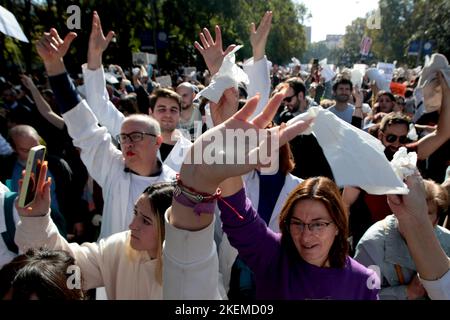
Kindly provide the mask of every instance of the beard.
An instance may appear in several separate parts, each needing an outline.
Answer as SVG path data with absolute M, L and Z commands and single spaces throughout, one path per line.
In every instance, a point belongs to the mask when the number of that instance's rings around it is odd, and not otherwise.
M 337 95 L 335 98 L 337 102 L 342 103 L 347 103 L 349 100 L 350 96 L 348 95 Z

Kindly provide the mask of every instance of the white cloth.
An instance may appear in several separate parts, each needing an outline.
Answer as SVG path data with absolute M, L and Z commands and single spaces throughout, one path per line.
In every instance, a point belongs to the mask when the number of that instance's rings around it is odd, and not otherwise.
M 87 64 L 83 64 L 82 67 L 86 90 L 86 99 L 91 109 L 101 125 L 107 128 L 108 132 L 114 137 L 120 133 L 121 127 L 125 117 L 112 103 L 109 99 L 109 96 L 105 86 L 105 78 L 103 68 L 99 68 L 95 70 L 91 70 L 87 68 Z M 164 164 L 171 168 L 176 172 L 179 172 L 184 159 L 192 144 L 192 142 L 187 139 L 177 130 L 175 130 L 173 139 L 177 140 L 175 146 L 165 160 Z M 158 158 L 161 159 L 160 151 L 158 149 Z
M 332 170 L 337 186 L 356 186 L 361 188 L 370 194 L 407 194 L 408 190 L 406 186 L 397 176 L 391 166 L 384 153 L 384 147 L 379 140 L 367 133 L 343 121 L 327 110 L 316 107 L 312 107 L 305 113 L 299 115 L 288 121 L 288 125 L 292 124 L 301 119 L 315 119 L 310 128 L 304 134 L 314 133 Z
M 366 72 L 367 77 L 368 75 L 369 81 L 374 81 L 374 79 L 379 90 L 390 92 L 390 82 L 385 79 L 383 74 L 381 74 L 380 70 L 375 68 L 369 68 Z
M 249 81 L 248 77 L 244 71 L 235 64 L 235 52 L 242 48 L 242 45 L 237 46 L 225 57 L 219 70 L 212 78 L 210 84 L 196 95 L 195 99 L 198 99 L 202 96 L 215 103 L 218 103 L 223 94 L 226 89 L 233 87 L 237 89 L 238 87 L 238 83 L 242 82 L 248 85 Z
M 244 72 L 247 74 L 249 81 L 247 88 L 248 98 L 255 96 L 258 92 L 260 94 L 260 98 L 257 106 L 254 112 L 250 118 L 250 120 L 254 119 L 258 114 L 260 114 L 268 102 L 269 100 L 271 85 L 270 76 L 267 59 L 265 55 L 264 58 L 255 62 L 253 57 L 247 60 L 243 65 Z
M 450 268 L 444 276 L 437 280 L 432 281 L 421 279 L 419 273 L 419 278 L 422 284 L 427 292 L 428 296 L 433 300 L 450 300 Z
M 96 182 L 102 187 L 102 191 L 104 202 L 103 215 L 100 234 L 100 239 L 128 229 L 129 212 L 127 212 L 130 195 L 131 173 L 124 171 L 125 166 L 122 153 L 111 143 L 111 138 L 106 129 L 97 125 L 97 120 L 84 99 L 74 108 L 63 114 L 63 117 L 68 129 L 69 134 L 73 139 L 73 144 L 81 149 L 81 158 L 89 173 Z M 161 173 L 157 182 L 167 182 L 175 179 L 175 172 L 170 168 L 163 164 Z M 132 199 L 133 202 L 138 199 Z
M 214 220 L 209 226 L 204 229 L 194 232 L 178 229 L 171 225 L 168 218 L 170 207 L 165 214 L 165 239 L 163 253 L 163 298 L 173 300 L 218 300 L 225 299 L 226 295 L 220 280 L 219 282 L 218 261 L 215 241 L 213 241 L 214 229 Z
M 238 255 L 238 251 L 233 247 L 231 245 L 225 233 L 223 233 L 219 248 L 219 269 L 223 278 L 223 282 L 226 292 L 228 292 L 230 283 L 232 267 Z M 285 182 L 281 190 L 276 203 L 272 212 L 268 227 L 275 232 L 280 232 L 279 227 L 279 216 L 283 206 L 291 191 L 297 187 L 303 180 L 291 174 L 287 174 L 286 177 Z M 247 196 L 251 201 L 256 211 L 258 211 L 259 199 L 259 177 L 256 171 L 252 171 L 243 177 Z

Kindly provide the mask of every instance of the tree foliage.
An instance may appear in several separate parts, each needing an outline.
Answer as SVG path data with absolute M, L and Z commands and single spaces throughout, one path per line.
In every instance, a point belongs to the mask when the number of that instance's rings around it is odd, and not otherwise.
M 329 54 L 341 64 L 352 64 L 361 61 L 360 50 L 360 44 L 363 36 L 369 36 L 373 41 L 370 58 L 364 57 L 363 62 L 370 63 L 378 61 L 392 62 L 397 61 L 401 64 L 406 63 L 414 66 L 416 62 L 416 56 L 408 56 L 408 50 L 410 42 L 415 40 L 424 42 L 432 40 L 434 44 L 433 52 L 439 52 L 449 57 L 450 53 L 450 1 L 446 0 L 380 0 L 379 5 L 381 17 L 380 29 L 368 28 L 367 21 L 369 14 L 364 18 L 356 18 L 346 29 L 344 37 L 344 48 Z M 418 62 L 423 64 L 423 54 Z
M 45 31 L 54 26 L 62 34 L 67 33 L 66 21 L 69 15 L 66 11 L 68 6 L 75 4 L 81 8 L 81 30 L 75 30 L 78 36 L 73 45 L 72 53 L 66 62 L 69 69 L 76 69 L 86 61 L 87 46 L 91 25 L 91 17 L 94 9 L 100 14 L 104 31 L 113 30 L 117 33 L 116 42 L 111 44 L 105 54 L 104 63 L 112 62 L 130 67 L 132 60 L 132 52 L 142 51 L 142 44 L 146 47 L 145 51 L 158 54 L 158 67 L 165 69 L 173 69 L 181 65 L 190 65 L 204 67 L 202 59 L 193 46 L 194 41 L 199 39 L 198 35 L 205 26 L 212 31 L 217 23 L 221 28 L 225 46 L 234 43 L 245 45 L 238 53 L 238 59 L 249 58 L 252 54 L 248 36 L 250 23 L 258 23 L 267 9 L 274 12 L 272 29 L 267 46 L 267 56 L 275 63 L 287 63 L 292 56 L 300 56 L 305 49 L 305 34 L 301 24 L 307 15 L 307 9 L 302 5 L 296 4 L 291 0 L 189 0 L 134 0 L 126 1 L 104 0 L 81 0 L 77 1 L 61 0 L 32 1 L 28 0 L 3 0 L 0 4 L 14 13 L 28 38 L 34 42 Z M 13 41 L 13 45 L 19 49 L 20 55 L 28 69 L 37 67 L 39 62 L 33 45 Z M 12 56 L 11 44 L 7 49 L 4 36 L 0 36 L 0 48 L 4 61 L 10 61 Z M 160 34 L 167 35 L 167 39 L 160 39 Z

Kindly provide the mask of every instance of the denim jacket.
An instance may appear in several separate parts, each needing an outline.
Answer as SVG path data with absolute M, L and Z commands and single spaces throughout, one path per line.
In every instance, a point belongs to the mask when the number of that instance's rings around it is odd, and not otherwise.
M 354 259 L 366 266 L 376 266 L 380 269 L 381 289 L 379 294 L 380 298 L 385 300 L 392 299 L 407 300 L 406 288 L 416 273 L 416 266 L 410 254 L 406 243 L 398 230 L 398 222 L 394 215 L 389 215 L 383 220 L 377 222 L 368 229 L 357 245 Z M 450 254 L 450 231 L 440 226 L 435 226 L 435 233 L 437 238 L 448 257 Z M 395 265 L 398 265 L 404 280 L 404 285 L 401 284 Z

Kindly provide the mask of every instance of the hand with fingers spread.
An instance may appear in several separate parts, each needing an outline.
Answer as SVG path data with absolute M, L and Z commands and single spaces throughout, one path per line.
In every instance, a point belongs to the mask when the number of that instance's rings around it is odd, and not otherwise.
M 64 68 L 63 58 L 69 49 L 71 43 L 77 36 L 77 34 L 73 32 L 69 32 L 65 37 L 64 40 L 61 39 L 56 29 L 52 28 L 51 27 L 50 32 L 45 32 L 41 38 L 36 44 L 36 48 L 39 55 L 42 59 L 45 65 L 47 72 L 49 76 L 57 75 L 65 72 L 65 66 Z
M 215 29 L 216 37 L 214 41 L 208 29 L 204 28 L 200 34 L 201 46 L 199 42 L 195 41 L 194 45 L 203 57 L 208 68 L 211 73 L 211 76 L 218 72 L 225 56 L 233 50 L 237 46 L 232 43 L 224 52 L 222 45 L 222 37 L 220 27 L 216 25 Z
M 265 54 L 265 50 L 268 37 L 271 28 L 272 20 L 272 11 L 267 11 L 263 17 L 257 29 L 256 28 L 255 23 L 251 23 L 250 30 L 250 40 L 252 47 L 253 53 L 253 57 L 255 62 L 263 58 Z
M 93 14 L 92 24 L 92 28 L 89 40 L 88 53 L 88 69 L 95 70 L 101 67 L 102 63 L 102 55 L 108 46 L 115 34 L 113 31 L 109 31 L 106 37 L 104 36 L 99 15 L 95 10 Z
M 48 168 L 47 162 L 44 162 L 41 167 L 40 172 L 39 179 L 36 186 L 37 190 L 35 199 L 28 206 L 23 208 L 18 206 L 17 200 L 15 204 L 18 214 L 21 216 L 37 217 L 46 215 L 50 209 L 50 196 L 51 178 L 47 178 L 47 174 Z M 19 190 L 21 190 L 22 180 L 19 180 Z M 22 178 L 25 176 L 23 171 Z
M 258 153 L 265 143 L 269 149 L 267 154 L 272 154 L 277 146 L 270 146 L 270 140 L 272 136 L 277 140 L 278 147 L 287 142 L 309 127 L 310 122 L 301 121 L 289 126 L 284 125 L 268 129 L 264 129 L 273 118 L 286 92 L 281 92 L 274 95 L 261 113 L 251 121 L 247 120 L 253 114 L 259 99 L 259 95 L 249 99 L 245 106 L 223 123 L 205 132 L 192 146 L 180 171 L 180 178 L 201 192 L 214 193 L 218 185 L 227 178 L 240 176 L 262 165 L 261 161 L 266 161 Z M 254 130 L 259 140 L 254 145 L 250 145 L 250 139 L 245 139 L 245 143 L 237 145 L 233 139 L 227 141 L 231 133 L 250 132 Z M 213 150 L 217 153 L 213 161 L 205 159 L 208 150 Z M 239 159 L 245 159 L 244 163 L 236 163 L 233 156 L 229 160 L 229 153 L 233 153 Z M 202 154 L 201 163 L 196 162 L 199 150 Z M 256 162 L 248 161 L 255 158 Z

